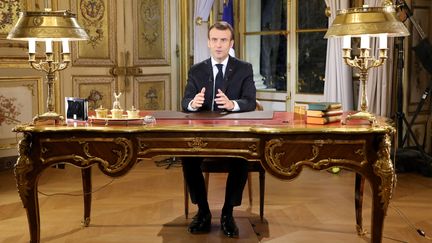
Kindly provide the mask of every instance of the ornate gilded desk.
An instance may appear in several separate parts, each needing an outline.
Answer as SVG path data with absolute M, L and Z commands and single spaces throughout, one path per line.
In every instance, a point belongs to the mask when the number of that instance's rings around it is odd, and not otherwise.
M 325 125 L 310 125 L 301 120 L 296 120 L 293 114 L 284 112 L 275 112 L 272 119 L 227 119 L 162 119 L 151 125 L 138 124 L 116 125 L 93 124 L 48 126 L 22 125 L 16 127 L 15 131 L 24 135 L 19 144 L 19 157 L 15 166 L 15 176 L 20 197 L 27 212 L 31 242 L 40 242 L 40 222 L 37 189 L 39 176 L 46 168 L 59 163 L 68 163 L 82 168 L 84 199 L 84 224 L 88 225 L 90 221 L 91 189 L 91 166 L 97 165 L 102 172 L 111 177 L 125 175 L 140 158 L 150 158 L 161 155 L 174 156 L 222 156 L 241 157 L 251 161 L 260 161 L 267 172 L 282 180 L 290 180 L 296 178 L 305 166 L 318 170 L 324 170 L 334 166 L 342 167 L 356 172 L 355 191 L 355 203 L 357 232 L 363 235 L 362 216 L 363 188 L 365 179 L 369 181 L 372 193 L 372 210 L 371 241 L 375 243 L 381 242 L 384 220 L 395 182 L 395 172 L 390 157 L 391 139 L 395 130 L 383 119 L 378 119 L 377 126 L 355 124 L 343 125 L 336 123 Z

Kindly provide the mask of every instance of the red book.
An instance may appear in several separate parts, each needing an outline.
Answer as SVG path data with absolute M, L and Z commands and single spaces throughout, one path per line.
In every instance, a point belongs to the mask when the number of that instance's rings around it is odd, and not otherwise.
M 335 110 L 322 111 L 318 110 L 307 110 L 307 116 L 316 117 L 333 116 L 337 115 L 341 115 L 343 112 L 343 110 L 339 109 Z
M 311 124 L 326 124 L 332 122 L 336 122 L 341 121 L 341 117 L 340 115 L 337 115 L 333 116 L 329 116 L 319 117 L 315 117 L 307 116 L 306 121 L 306 123 Z

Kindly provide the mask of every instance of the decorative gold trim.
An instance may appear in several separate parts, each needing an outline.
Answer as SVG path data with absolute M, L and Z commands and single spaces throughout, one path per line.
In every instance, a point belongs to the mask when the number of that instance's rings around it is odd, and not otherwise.
M 4 144 L 0 144 L 0 150 L 3 150 L 16 148 L 17 143 L 8 143 Z
M 202 23 L 208 23 L 208 21 L 203 21 L 202 17 L 198 16 L 195 20 L 195 24 L 198 25 L 202 25 Z
M 265 143 L 265 158 L 270 168 L 279 174 L 288 178 L 296 178 L 302 170 L 302 166 L 308 166 L 314 169 L 319 170 L 327 169 L 333 166 L 363 167 L 367 164 L 366 151 L 366 140 L 335 140 L 331 139 L 323 140 L 296 140 L 272 139 Z M 343 158 L 333 158 L 319 159 L 317 160 L 324 145 L 357 145 L 361 146 L 361 149 L 356 149 L 353 153 L 363 158 L 362 161 L 356 161 Z M 277 149 L 285 145 L 289 145 L 291 144 L 296 145 L 300 144 L 311 145 L 311 152 L 310 157 L 303 160 L 290 162 L 288 166 L 282 165 L 281 159 L 284 158 L 286 152 L 276 152 Z
M 132 161 L 133 149 L 134 151 L 132 142 L 128 139 L 119 137 L 120 138 L 77 138 L 73 137 L 66 139 L 43 139 L 40 141 L 41 145 L 41 160 L 43 164 L 55 164 L 56 162 L 60 162 L 73 161 L 75 165 L 82 167 L 87 167 L 92 164 L 97 163 L 101 165 L 101 170 L 107 174 L 113 174 L 121 171 L 129 165 Z M 47 144 L 59 143 L 61 142 L 70 143 L 68 144 L 77 143 L 80 145 L 85 156 L 86 157 L 74 154 L 60 156 L 56 156 L 45 158 L 44 159 L 42 155 L 52 151 L 47 148 Z M 113 143 L 120 146 L 123 150 L 112 149 L 113 154 L 116 155 L 117 158 L 114 164 L 110 164 L 110 162 L 98 157 L 92 155 L 89 147 L 91 142 L 101 142 L 109 144 Z
M 16 124 L 26 123 L 31 122 L 33 117 L 41 111 L 43 110 L 44 101 L 43 100 L 43 78 L 38 76 L 25 76 L 21 77 L 0 77 L 0 89 L 4 89 L 5 87 L 12 88 L 22 88 L 28 90 L 29 92 L 22 93 L 20 89 L 18 93 L 27 96 L 24 98 L 28 99 L 30 94 L 30 103 L 23 103 L 22 97 L 25 96 L 8 97 L 16 100 L 13 102 L 15 109 L 11 108 L 14 112 L 7 112 L 11 116 L 6 119 L 12 122 L 9 124 L 0 122 L 0 126 L 3 126 L 4 133 L 1 134 L 0 143 L 0 149 L 15 149 L 17 145 L 17 140 L 21 138 L 21 135 L 14 134 L 11 130 Z M 15 112 L 19 112 L 18 116 Z
M 190 62 L 189 47 L 191 46 L 190 39 L 190 32 L 189 23 L 190 13 L 189 8 L 190 4 L 188 0 L 180 0 L 180 4 L 179 11 L 181 25 L 180 26 L 180 41 L 181 39 L 180 52 L 179 65 L 180 69 L 178 98 L 177 103 L 179 107 L 183 96 L 183 90 L 185 89 L 187 78 L 188 71 L 190 66 Z
M 81 226 L 84 227 L 88 227 L 90 223 L 90 219 L 91 221 L 90 217 L 87 217 L 81 221 Z
M 171 58 L 170 51 L 169 17 L 170 5 L 167 0 L 135 0 L 133 3 L 133 8 L 134 12 L 133 17 L 134 28 L 133 35 L 133 66 L 149 66 L 170 65 Z M 140 58 L 140 47 L 143 47 L 140 42 L 142 38 L 145 47 L 154 47 L 150 50 L 154 50 L 155 43 L 161 43 L 160 52 L 161 56 L 148 57 L 144 58 Z M 142 21 L 148 25 L 145 26 L 141 26 L 140 17 Z M 158 2 L 160 8 L 157 8 L 157 4 L 154 2 Z M 159 23 L 160 21 L 160 25 L 156 25 Z M 140 26 L 142 29 L 140 32 Z
M 283 35 L 287 36 L 289 33 L 289 31 L 285 30 L 275 30 L 273 31 L 257 31 L 245 32 L 244 34 L 245 36 L 256 35 Z
M 76 97 L 87 98 L 89 103 L 88 104 L 89 110 L 94 110 L 100 107 L 101 105 L 106 108 L 110 108 L 112 104 L 112 95 L 115 91 L 116 83 L 116 78 L 111 76 L 101 76 L 97 75 L 91 76 L 82 76 L 72 75 L 72 85 L 73 89 L 72 95 Z M 82 93 L 81 86 L 87 86 L 86 90 L 89 93 Z M 106 87 L 106 93 L 104 93 L 105 89 L 100 87 Z
M 328 30 L 325 28 L 320 28 L 318 29 L 298 29 L 297 28 L 296 33 L 310 33 L 321 32 L 325 32 Z
M 89 40 L 81 43 L 76 42 L 72 44 L 72 66 L 111 66 L 117 64 L 117 11 L 116 0 L 99 0 L 89 4 L 101 4 L 98 9 L 91 11 L 92 15 L 83 15 L 81 11 L 85 9 L 86 6 L 81 5 L 91 1 L 85 0 L 73 0 L 71 2 L 72 10 L 78 14 L 81 13 L 78 17 L 79 22 L 87 29 L 87 33 L 91 28 L 90 38 Z M 107 45 L 107 53 L 99 50 L 99 54 L 102 53 L 108 56 L 80 57 L 79 54 L 79 48 L 93 48 L 94 50 L 101 49 L 102 45 Z M 103 26 L 106 17 L 108 33 L 103 33 L 103 29 L 107 26 Z M 106 9 L 104 13 L 97 11 L 102 9 Z
M 29 10 L 27 5 L 29 5 L 28 1 L 1 1 L 0 14 L 0 37 L 1 41 L 0 46 L 0 53 L 2 53 L 0 56 L 0 67 L 28 68 L 27 43 L 23 42 L 18 42 L 6 39 L 6 37 L 17 21 L 19 17 L 18 13 L 22 11 L 27 11 Z
M 200 150 L 208 146 L 208 143 L 204 142 L 203 139 L 204 138 L 197 137 L 195 138 L 193 138 L 192 141 L 188 142 L 187 143 L 190 148 L 192 148 L 192 150 Z
M 169 74 L 160 74 L 156 75 L 147 75 L 135 76 L 133 79 L 133 90 L 138 92 L 133 93 L 133 105 L 141 110 L 166 110 L 170 108 L 171 102 L 171 95 L 169 95 L 171 75 Z M 141 88 L 144 88 L 144 86 L 149 86 L 147 90 L 143 94 Z M 158 90 L 159 86 L 158 83 L 163 83 L 163 90 Z M 163 97 L 150 97 L 155 96 L 161 96 Z
M 226 147 L 219 145 L 233 140 L 229 138 L 222 138 L 192 137 L 194 138 L 138 138 L 139 147 L 138 156 L 142 158 L 154 153 L 169 155 L 182 155 L 192 153 L 200 152 L 200 155 L 209 155 L 216 156 L 226 154 L 236 154 L 238 157 L 245 156 L 249 158 L 257 158 L 259 154 L 258 148 L 260 139 L 250 138 L 236 138 L 236 148 L 232 148 L 232 146 Z M 169 144 L 170 146 L 163 147 L 159 144 Z
M 16 165 L 15 164 L 14 173 L 16 178 L 17 188 L 21 199 L 25 208 L 27 208 L 29 193 L 30 190 L 32 189 L 30 185 L 35 185 L 35 182 L 30 181 L 28 178 L 28 174 L 33 171 L 33 161 L 29 158 L 31 147 L 31 135 L 25 132 L 23 138 L 19 142 L 18 150 L 19 154 Z
M 328 5 L 325 9 L 324 14 L 325 12 L 325 16 L 329 18 L 330 16 L 331 18 L 331 9 Z
M 381 178 L 381 183 L 379 187 L 379 191 L 378 195 L 381 197 L 382 209 L 387 212 L 388 205 L 393 193 L 393 189 L 396 183 L 396 176 L 390 156 L 391 141 L 391 137 L 390 133 L 386 133 L 388 134 L 383 135 L 382 139 L 379 145 L 378 155 L 378 159 L 373 165 L 374 173 Z

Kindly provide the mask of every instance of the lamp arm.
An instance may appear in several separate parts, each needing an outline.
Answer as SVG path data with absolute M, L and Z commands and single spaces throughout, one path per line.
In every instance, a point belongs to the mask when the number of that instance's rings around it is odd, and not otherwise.
M 354 59 L 352 59 L 348 57 L 344 57 L 344 60 L 347 65 L 351 67 L 359 68 L 359 69 L 361 68 L 359 64 L 359 59 L 358 61 L 357 57 L 354 57 Z
M 38 63 L 37 63 L 34 61 L 29 61 L 30 64 L 32 68 L 34 68 L 36 70 L 40 71 L 44 71 L 40 62 Z
M 59 63 L 57 71 L 59 71 L 63 70 L 67 68 L 69 64 L 69 62 L 63 62 Z
M 373 62 L 371 66 L 372 67 L 376 67 L 380 66 L 385 62 L 386 58 L 380 58 L 376 60 L 373 60 Z

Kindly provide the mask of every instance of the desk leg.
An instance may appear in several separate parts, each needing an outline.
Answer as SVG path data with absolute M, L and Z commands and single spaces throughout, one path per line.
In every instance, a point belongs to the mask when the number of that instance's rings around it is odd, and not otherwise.
M 361 174 L 357 173 L 356 172 L 355 183 L 355 206 L 356 224 L 357 234 L 360 236 L 364 236 L 365 232 L 363 228 L 362 217 L 363 196 L 364 190 L 364 185 L 365 179 Z
M 378 156 L 377 160 L 373 164 L 373 176 L 369 178 L 370 180 L 372 191 L 372 230 L 371 243 L 381 243 L 382 239 L 383 225 L 384 227 L 384 220 L 390 200 L 392 196 L 394 184 L 396 179 L 395 175 L 395 171 L 392 163 L 390 157 L 390 147 L 391 145 L 390 134 L 386 134 L 381 140 L 379 145 Z
M 386 209 L 383 208 L 383 205 L 381 201 L 381 197 L 378 192 L 378 188 L 374 188 L 372 194 L 372 204 L 373 202 L 372 210 L 372 222 L 371 229 L 372 227 L 371 242 L 374 243 L 381 243 L 382 241 L 382 235 L 384 223 L 384 219 L 386 214 Z
M 26 208 L 30 234 L 30 242 L 33 243 L 40 242 L 40 222 L 39 209 L 37 191 L 37 187 L 35 184 L 33 187 L 28 189 L 26 193 L 28 193 L 28 196 L 26 197 L 27 203 L 24 204 L 25 209 Z M 22 197 L 23 203 L 24 203 L 24 199 Z
M 31 136 L 28 134 L 24 134 L 24 137 L 20 140 L 19 145 L 19 156 L 16 164 L 14 170 L 16 182 L 18 191 L 24 207 L 26 209 L 29 228 L 30 238 L 30 243 L 36 243 L 40 241 L 40 221 L 39 212 L 38 197 L 37 182 L 39 171 L 39 166 L 40 161 L 32 160 L 30 157 L 31 143 Z
M 90 223 L 91 203 L 92 197 L 91 190 L 92 192 L 91 173 L 91 167 L 87 167 L 89 168 L 82 168 L 81 172 L 82 174 L 83 189 L 84 209 L 84 218 L 82 222 L 82 226 L 87 227 L 88 227 Z

